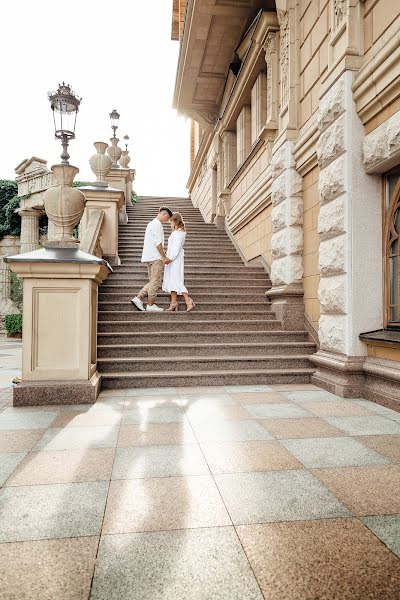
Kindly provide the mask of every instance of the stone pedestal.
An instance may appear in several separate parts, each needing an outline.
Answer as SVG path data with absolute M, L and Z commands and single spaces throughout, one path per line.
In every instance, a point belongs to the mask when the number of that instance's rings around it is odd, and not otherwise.
M 118 254 L 119 213 L 124 204 L 124 193 L 119 189 L 108 187 L 104 188 L 92 186 L 86 186 L 81 188 L 86 198 L 86 203 L 85 210 L 80 223 L 80 236 L 83 240 L 93 210 L 100 210 L 104 211 L 104 223 L 102 228 L 101 243 L 104 258 L 112 265 L 120 265 L 120 260 Z
M 277 319 L 280 320 L 285 331 L 304 330 L 304 314 L 303 291 L 302 284 L 294 284 L 275 286 L 266 292 L 267 298 L 271 301 L 273 310 L 276 314 Z
M 14 405 L 75 404 L 95 402 L 100 386 L 100 376 L 97 371 L 97 320 L 98 286 L 105 278 L 110 270 L 106 261 L 75 249 L 45 249 L 6 258 L 11 268 L 24 281 L 22 382 L 14 386 Z
M 119 220 L 120 224 L 125 224 L 128 222 L 128 218 L 126 210 L 126 205 L 128 201 L 129 186 L 128 184 L 131 178 L 130 168 L 116 167 L 112 167 L 106 178 L 106 180 L 110 187 L 118 189 L 122 191 L 124 195 L 124 202 L 120 209 Z
M 21 233 L 20 237 L 21 243 L 21 253 L 31 252 L 39 248 L 39 219 L 42 213 L 40 211 L 32 209 L 25 209 L 17 211 L 21 219 Z

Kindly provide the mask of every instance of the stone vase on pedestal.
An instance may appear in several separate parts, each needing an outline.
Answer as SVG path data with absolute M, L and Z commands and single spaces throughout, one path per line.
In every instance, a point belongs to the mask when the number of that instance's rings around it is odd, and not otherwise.
M 89 163 L 91 168 L 93 172 L 96 176 L 96 180 L 93 185 L 97 187 L 107 187 L 108 185 L 106 178 L 113 164 L 113 160 L 108 156 L 105 153 L 108 147 L 107 143 L 103 142 L 95 142 L 94 145 L 96 149 L 97 153 L 91 156 Z
M 112 161 L 112 167 L 114 168 L 119 167 L 118 162 L 121 157 L 122 151 L 120 147 L 118 145 L 119 139 L 115 137 L 111 138 L 110 137 L 111 144 L 112 145 L 108 146 L 107 153 L 111 159 Z
M 129 151 L 127 150 L 123 150 L 121 154 L 121 159 L 120 157 L 119 163 L 122 168 L 128 168 L 131 158 L 129 155 Z
M 79 242 L 72 235 L 74 227 L 79 223 L 83 214 L 85 206 L 85 195 L 78 189 L 72 187 L 73 180 L 79 169 L 70 165 L 59 164 L 52 166 L 51 170 L 54 174 L 57 185 L 46 190 L 43 196 L 44 204 L 47 216 L 53 225 L 52 230 L 47 243 L 50 246 L 56 244 L 66 244 L 66 248 Z

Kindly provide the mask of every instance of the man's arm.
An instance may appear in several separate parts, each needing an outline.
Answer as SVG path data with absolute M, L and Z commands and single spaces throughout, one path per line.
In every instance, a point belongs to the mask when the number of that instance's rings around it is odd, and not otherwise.
M 171 262 L 170 260 L 165 254 L 162 243 L 161 243 L 157 245 L 157 249 L 160 254 L 164 264 L 168 264 Z

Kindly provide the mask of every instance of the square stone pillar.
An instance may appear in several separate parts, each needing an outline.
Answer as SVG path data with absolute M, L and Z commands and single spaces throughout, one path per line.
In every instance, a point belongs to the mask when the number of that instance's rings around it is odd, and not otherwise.
M 17 211 L 21 219 L 21 233 L 20 237 L 21 245 L 21 253 L 31 252 L 39 248 L 39 219 L 43 212 L 39 210 L 31 209 L 21 209 Z
M 106 180 L 109 184 L 110 187 L 118 189 L 122 191 L 124 195 L 124 202 L 120 208 L 119 217 L 119 221 L 121 224 L 125 224 L 128 222 L 128 218 L 126 210 L 126 205 L 128 202 L 129 186 L 129 182 L 131 179 L 131 172 L 129 168 L 124 168 L 119 166 L 117 167 L 112 167 L 109 173 L 106 178 Z
M 118 250 L 119 213 L 124 204 L 124 193 L 119 189 L 108 187 L 85 186 L 79 189 L 85 194 L 86 200 L 85 210 L 80 223 L 80 238 L 83 239 L 93 210 L 103 210 L 105 214 L 100 243 L 103 251 L 104 258 L 112 265 L 120 265 Z
M 97 336 L 98 286 L 105 278 L 110 270 L 106 261 L 72 248 L 46 248 L 41 250 L 6 258 L 11 268 L 23 281 L 23 335 L 22 382 L 14 386 L 13 395 L 15 406 L 32 405 L 94 403 L 100 388 L 100 376 L 97 371 Z

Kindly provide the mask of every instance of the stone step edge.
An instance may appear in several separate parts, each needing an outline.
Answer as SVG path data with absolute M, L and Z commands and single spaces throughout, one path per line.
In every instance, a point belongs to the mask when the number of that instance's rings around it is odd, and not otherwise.
M 303 335 L 308 334 L 307 330 L 295 330 L 291 331 L 275 330 L 262 330 L 245 332 L 236 330 L 225 330 L 222 332 L 218 330 L 212 331 L 185 331 L 180 333 L 183 335 L 203 335 L 207 336 L 220 335 L 244 335 L 253 336 L 254 334 L 271 335 L 276 335 L 278 334 L 286 336 L 292 335 Z M 115 336 L 145 336 L 149 334 L 147 332 L 99 332 L 98 336 L 106 337 Z M 156 331 L 151 333 L 148 335 L 161 335 L 165 336 L 165 331 Z
M 217 357 L 203 356 L 190 357 L 184 356 L 180 357 L 176 356 L 170 358 L 169 361 L 176 362 L 182 362 L 186 363 L 197 362 L 207 363 L 208 362 L 215 362 L 248 361 L 253 362 L 269 360 L 277 361 L 278 360 L 307 360 L 308 355 L 300 354 L 293 354 L 281 355 L 278 354 L 274 355 L 261 355 L 215 356 Z M 130 363 L 135 364 L 152 362 L 165 364 L 166 360 L 165 357 L 111 357 L 107 358 L 98 358 L 97 363 L 111 362 L 115 363 L 119 362 L 125 364 Z M 169 348 L 166 345 L 166 350 Z
M 219 343 L 191 344 L 178 343 L 176 344 L 166 344 L 165 349 L 174 348 L 191 349 L 193 348 L 198 349 L 200 345 L 202 348 L 245 348 L 269 348 L 278 346 L 287 348 L 291 347 L 296 348 L 300 346 L 305 347 L 316 348 L 316 343 L 308 341 L 286 342 L 280 341 L 282 342 L 235 342 Z M 119 348 L 140 350 L 143 349 L 160 349 L 160 344 L 103 344 L 99 347 L 103 349 L 115 349 Z
M 206 377 L 210 377 L 210 375 L 241 376 L 262 374 L 269 375 L 291 375 L 300 374 L 311 375 L 315 372 L 316 368 L 285 368 L 283 369 L 250 369 L 233 371 L 221 370 L 199 371 L 174 372 L 172 371 L 167 372 L 163 371 L 159 372 L 154 371 L 144 372 L 134 372 L 130 373 L 125 371 L 121 372 L 100 372 L 100 376 L 107 378 L 130 378 L 134 379 L 145 378 L 186 377 L 201 376 Z

